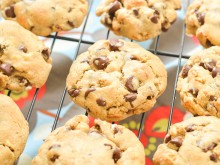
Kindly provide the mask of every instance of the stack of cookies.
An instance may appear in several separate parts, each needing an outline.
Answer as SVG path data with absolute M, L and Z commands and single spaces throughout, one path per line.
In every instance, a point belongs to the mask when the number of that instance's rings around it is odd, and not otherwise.
M 192 55 L 180 72 L 177 87 L 177 91 L 179 92 L 182 104 L 187 110 L 197 117 L 193 117 L 180 123 L 172 125 L 164 140 L 164 143 L 159 146 L 153 158 L 155 165 L 187 165 L 185 164 L 196 165 L 200 164 L 209 165 L 213 165 L 220 164 L 220 134 L 219 130 L 220 120 L 220 68 L 220 41 L 218 36 L 220 35 L 219 25 L 220 19 L 220 2 L 217 0 L 195 0 L 188 8 L 186 16 L 186 34 L 196 35 L 199 40 L 204 47 L 210 47 L 193 55 Z

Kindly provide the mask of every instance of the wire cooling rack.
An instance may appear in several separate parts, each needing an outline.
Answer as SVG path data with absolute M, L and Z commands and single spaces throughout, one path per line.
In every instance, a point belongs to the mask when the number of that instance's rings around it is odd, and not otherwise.
M 176 63 L 177 68 L 175 78 L 175 82 L 173 88 L 172 96 L 172 100 L 170 106 L 170 110 L 169 119 L 168 123 L 167 130 L 168 131 L 172 122 L 172 119 L 176 97 L 176 89 L 178 77 L 181 67 L 181 63 L 182 59 L 187 59 L 190 57 L 188 56 L 183 54 L 184 47 L 185 43 L 185 25 L 183 22 L 182 28 L 183 30 L 181 36 L 181 47 L 179 53 L 175 53 L 158 50 L 158 47 L 160 43 L 160 36 L 159 36 L 155 39 L 154 48 L 152 49 L 146 49 L 149 51 L 159 56 L 172 57 L 177 59 L 177 65 Z M 51 54 L 53 51 L 54 45 L 57 40 L 71 41 L 72 42 L 77 43 L 77 46 L 75 54 L 73 61 L 76 59 L 79 53 L 80 48 L 82 44 L 86 44 L 91 45 L 95 43 L 95 42 L 83 39 L 84 34 L 91 12 L 92 4 L 93 4 L 95 0 L 90 0 L 89 3 L 89 10 L 84 22 L 81 33 L 79 39 L 71 37 L 65 36 L 59 36 L 58 32 L 53 35 L 50 35 L 46 38 L 52 38 L 51 50 Z M 64 89 L 62 94 L 60 100 L 58 100 L 59 104 L 55 119 L 53 123 L 52 129 L 51 131 L 55 130 L 57 126 L 59 117 L 62 110 L 65 98 L 65 97 L 67 93 L 66 87 L 63 87 Z M 30 122 L 30 118 L 32 114 L 36 101 L 36 99 L 38 95 L 40 89 L 38 88 L 37 88 L 34 93 L 28 112 L 26 118 L 27 121 Z M 138 138 L 140 139 L 142 133 L 142 129 L 146 113 L 142 113 L 140 116 L 140 124 L 138 132 Z M 189 0 L 188 0 L 187 4 L 183 9 L 185 14 L 186 9 L 189 4 Z M 106 39 L 108 39 L 111 32 L 107 31 L 106 35 Z M 12 91 L 8 91 L 8 96 L 10 96 L 11 92 Z M 86 112 L 85 115 L 89 115 Z M 131 42 L 133 42 L 132 39 Z

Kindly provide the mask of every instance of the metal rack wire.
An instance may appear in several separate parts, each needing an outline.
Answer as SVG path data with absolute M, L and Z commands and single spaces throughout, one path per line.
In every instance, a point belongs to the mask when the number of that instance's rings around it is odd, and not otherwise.
M 173 89 L 172 99 L 168 124 L 167 128 L 167 132 L 168 131 L 172 122 L 172 119 L 174 108 L 176 96 L 176 89 L 178 77 L 179 71 L 180 73 L 181 63 L 182 59 L 186 59 L 190 58 L 187 55 L 183 55 L 184 46 L 185 42 L 185 26 L 183 23 L 183 31 L 181 37 L 181 49 L 179 53 L 179 54 L 174 53 L 170 52 L 159 51 L 158 48 L 160 41 L 160 36 L 157 37 L 155 42 L 154 49 L 152 50 L 146 49 L 149 51 L 155 54 L 156 55 L 170 57 L 178 58 L 177 68 L 176 72 L 175 81 Z M 74 58 L 73 60 L 75 60 L 79 53 L 80 48 L 82 44 L 86 44 L 90 45 L 94 44 L 94 42 L 83 40 L 83 37 L 86 27 L 91 11 L 92 5 L 94 0 L 90 0 L 89 9 L 88 13 L 85 19 L 81 34 L 79 39 L 71 38 L 72 37 L 59 36 L 57 32 L 55 35 L 49 35 L 48 38 L 52 38 L 51 50 L 51 54 L 56 40 L 62 40 L 69 41 L 77 43 L 77 46 Z M 59 117 L 62 110 L 63 105 L 67 91 L 66 87 L 65 86 L 60 100 L 59 101 L 59 105 L 54 122 L 53 121 L 52 131 L 56 129 Z M 27 114 L 26 119 L 29 122 L 31 116 L 36 102 L 36 99 L 38 95 L 40 88 L 36 89 Z M 138 138 L 140 139 L 142 133 L 142 129 L 146 113 L 142 113 L 140 116 L 140 124 L 138 132 Z M 109 37 L 110 31 L 107 31 L 106 38 L 107 40 Z M 8 96 L 10 96 L 11 92 L 12 91 L 8 91 Z M 189 5 L 189 0 L 188 1 L 187 6 Z M 85 115 L 88 115 L 86 111 Z

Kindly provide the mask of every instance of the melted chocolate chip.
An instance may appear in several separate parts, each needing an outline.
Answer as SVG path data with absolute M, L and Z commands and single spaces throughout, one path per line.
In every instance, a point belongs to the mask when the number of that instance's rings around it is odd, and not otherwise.
M 168 30 L 166 27 L 167 21 L 165 20 L 161 25 L 161 29 L 163 32 L 167 32 Z
M 201 26 L 202 25 L 203 25 L 205 21 L 205 13 L 200 13 L 196 11 L 196 15 L 198 20 Z
M 156 25 L 158 22 L 159 17 L 159 13 L 156 9 L 152 17 L 151 18 L 151 22 L 155 23 Z
M 89 94 L 90 93 L 96 90 L 95 88 L 90 88 L 85 92 L 85 96 L 84 96 L 86 99 Z
M 74 22 L 68 21 L 67 22 L 70 26 L 74 28 L 76 26 L 72 23 Z
M 0 70 L 2 70 L 5 75 L 10 76 L 12 73 L 14 69 L 12 65 L 8 63 L 4 63 L 0 65 Z
M 206 46 L 209 47 L 213 46 L 214 45 L 210 42 L 211 41 L 207 39 L 206 42 Z
M 49 150 L 56 148 L 60 148 L 62 146 L 59 144 L 56 144 L 52 145 L 50 148 L 49 146 Z
M 137 15 L 138 17 L 139 13 L 138 9 L 133 9 L 133 12 L 136 17 Z
M 101 132 L 101 128 L 100 125 L 96 124 L 94 126 L 96 130 L 99 130 L 97 131 Z
M 188 76 L 188 73 L 191 68 L 192 68 L 192 66 L 186 65 L 183 67 L 182 73 L 182 77 L 185 78 Z
M 115 163 L 117 163 L 117 162 L 121 157 L 121 150 L 116 148 L 113 152 L 113 156 L 112 157 Z
M 48 48 L 44 48 L 41 53 L 42 53 L 44 59 L 47 60 L 49 59 L 50 52 Z
M 130 58 L 132 60 L 138 60 L 138 58 L 137 57 L 132 55 Z
M 154 98 L 154 95 L 150 95 L 152 96 L 147 96 L 147 100 L 152 100 L 150 99 Z
M 93 60 L 93 64 L 95 65 L 97 69 L 101 70 L 106 68 L 109 63 L 109 59 L 107 57 L 101 56 L 99 57 L 98 57 Z
M 110 51 L 119 51 L 119 48 L 123 46 L 125 44 L 117 39 L 110 39 L 109 42 Z
M 217 162 L 217 155 L 214 153 L 210 155 L 210 160 L 215 161 L 213 162 Z
M 214 68 L 212 71 L 212 77 L 214 78 L 218 75 L 220 74 L 220 68 Z
M 124 96 L 126 102 L 132 102 L 137 98 L 137 94 L 133 93 L 131 93 Z
M 194 128 L 194 124 L 192 124 L 188 125 L 185 129 L 186 129 L 186 132 L 193 132 L 194 131 L 193 126 Z
M 116 125 L 114 128 L 114 134 L 116 134 L 120 131 L 118 127 Z
M 109 13 L 110 15 L 114 15 L 116 11 L 120 9 L 120 2 L 116 1 L 114 1 L 114 2 L 111 7 L 110 6 Z
M 69 95 L 72 97 L 76 97 L 80 94 L 80 90 L 76 89 L 72 89 L 68 90 Z
M 23 45 L 21 45 L 18 49 L 24 52 L 25 53 L 27 53 L 27 48 Z
M 198 95 L 199 90 L 195 88 L 194 89 L 190 89 L 189 92 L 195 97 L 199 96 Z
M 207 69 L 211 72 L 216 65 L 217 62 L 214 60 L 211 61 L 207 63 L 202 62 L 198 65 L 201 66 L 205 69 Z
M 9 8 L 5 10 L 5 14 L 7 17 L 14 18 L 16 17 L 14 10 L 14 6 L 10 6 Z
M 54 162 L 56 161 L 57 158 L 58 160 L 59 156 L 60 155 L 54 154 L 53 157 L 50 158 L 51 161 Z
M 128 78 L 125 84 L 126 88 L 131 92 L 137 92 L 137 91 L 134 87 L 132 81 L 134 77 L 132 76 Z
M 96 100 L 96 103 L 100 106 L 106 106 L 106 101 L 102 99 L 101 100 L 100 98 Z
M 177 147 L 181 147 L 183 141 L 182 137 L 176 137 L 172 139 L 171 138 L 170 143 L 171 143 L 177 146 Z
M 168 133 L 165 137 L 164 142 L 166 143 L 170 142 L 171 138 L 171 135 L 169 134 Z
M 210 96 L 209 101 L 216 101 L 217 99 L 217 97 L 215 96 Z
M 74 8 L 69 8 L 68 13 L 70 13 L 73 9 Z
M 113 148 L 111 144 L 104 144 L 104 146 L 110 147 L 111 150 Z
M 206 152 L 210 150 L 212 150 L 218 145 L 215 143 L 210 144 L 206 149 L 203 149 L 204 152 Z

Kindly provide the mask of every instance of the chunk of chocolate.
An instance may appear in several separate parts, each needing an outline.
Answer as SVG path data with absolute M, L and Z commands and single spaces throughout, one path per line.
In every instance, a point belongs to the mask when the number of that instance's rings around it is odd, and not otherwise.
M 123 42 L 117 39 L 110 39 L 109 42 L 110 51 L 119 51 L 119 48 L 123 46 L 125 44 Z
M 14 18 L 16 17 L 14 10 L 14 6 L 11 6 L 5 10 L 5 14 L 7 17 Z
M 89 94 L 90 93 L 96 90 L 95 88 L 90 88 L 85 92 L 85 96 L 84 96 L 86 99 Z
M 41 53 L 42 53 L 44 59 L 47 60 L 49 59 L 50 53 L 49 49 L 48 48 L 44 48 Z
M 209 47 L 213 46 L 213 45 L 209 39 L 207 39 L 206 42 L 206 46 Z
M 182 70 L 182 77 L 185 78 L 189 75 L 188 74 L 189 70 L 193 67 L 189 65 L 185 65 Z
M 107 57 L 102 56 L 95 58 L 93 61 L 93 63 L 97 69 L 101 70 L 106 68 L 107 67 L 109 63 L 109 59 Z
M 57 158 L 58 160 L 59 156 L 58 154 L 55 154 L 49 159 L 53 162 L 57 161 L 56 160 Z
M 106 106 L 106 101 L 100 98 L 96 100 L 96 103 L 100 106 Z
M 120 9 L 120 2 L 116 1 L 114 1 L 109 10 L 109 14 L 112 15 L 114 15 L 116 11 Z
M 137 95 L 136 93 L 131 93 L 124 96 L 126 102 L 133 102 L 135 99 L 136 101 Z
M 190 132 L 194 131 L 193 126 L 194 128 L 194 124 L 192 124 L 188 125 L 185 129 L 186 129 L 186 132 Z
M 198 95 L 199 90 L 195 88 L 191 89 L 188 91 L 195 97 L 199 96 Z
M 216 65 L 217 62 L 215 60 L 211 60 L 211 61 L 206 63 L 202 62 L 198 65 L 201 66 L 205 69 L 209 70 L 211 72 Z
M 171 138 L 170 143 L 171 143 L 177 146 L 177 147 L 181 147 L 183 141 L 182 137 L 176 137 L 172 139 Z
M 121 157 L 121 150 L 117 148 L 113 151 L 113 156 L 112 157 L 115 163 L 117 163 L 117 162 Z
M 168 133 L 165 137 L 164 142 L 166 143 L 170 142 L 171 138 L 171 135 L 169 134 Z
M 210 155 L 210 160 L 216 162 L 217 162 L 217 155 L 214 153 Z
M 5 75 L 10 76 L 12 73 L 14 69 L 12 65 L 8 63 L 2 63 L 0 66 L 0 70 L 2 70 Z
M 217 97 L 215 96 L 210 96 L 209 101 L 216 101 L 217 99 Z
M 138 17 L 139 13 L 138 9 L 133 9 L 133 12 L 136 17 L 137 15 Z
M 212 150 L 218 145 L 215 143 L 213 143 L 211 144 L 206 148 L 202 150 L 205 152 L 206 152 L 210 150 Z
M 196 15 L 198 20 L 201 26 L 202 25 L 203 25 L 205 21 L 205 13 L 200 13 L 196 11 Z
M 139 81 L 133 76 L 132 76 L 128 78 L 125 84 L 126 88 L 131 92 L 137 92 L 137 88 L 139 87 Z
M 24 45 L 20 45 L 18 49 L 24 52 L 25 53 L 27 53 L 27 49 Z
M 70 21 L 67 21 L 68 25 L 70 25 L 73 29 L 75 27 L 74 23 Z
M 80 90 L 78 89 L 72 89 L 68 90 L 68 92 L 71 97 L 76 97 L 80 94 Z
M 216 68 L 216 66 L 212 71 L 212 77 L 214 78 L 218 75 L 220 74 L 220 68 Z

